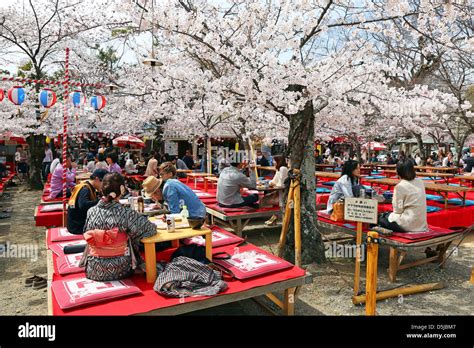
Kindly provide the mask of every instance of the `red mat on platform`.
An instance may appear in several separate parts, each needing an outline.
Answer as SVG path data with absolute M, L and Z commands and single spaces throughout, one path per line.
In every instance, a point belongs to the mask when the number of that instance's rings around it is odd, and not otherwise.
M 444 228 L 437 227 L 431 226 L 429 231 L 423 232 L 404 232 L 406 233 L 394 232 L 390 237 L 390 238 L 395 237 L 401 237 L 405 239 L 414 240 L 418 241 L 421 239 L 439 237 L 437 236 L 447 235 L 458 232 Z
M 462 226 L 466 227 L 471 226 L 474 222 L 474 206 L 460 207 L 461 206 L 448 205 L 448 209 L 444 209 L 444 203 L 441 203 L 433 201 L 429 201 L 429 206 L 436 206 L 442 208 L 442 210 L 436 212 L 432 212 L 427 214 L 427 223 L 431 226 L 435 226 L 448 229 L 454 227 Z M 392 211 L 392 204 L 379 204 L 378 209 L 379 213 L 382 212 Z
M 328 200 L 329 200 L 330 194 L 328 193 L 317 193 L 316 196 L 316 204 L 327 204 Z
M 57 226 L 61 226 L 63 221 L 63 216 L 62 211 L 47 212 L 43 212 L 41 211 L 43 206 L 38 206 L 38 211 L 35 217 L 36 226 L 43 226 L 48 227 Z
M 167 298 L 160 295 L 154 291 L 152 283 L 146 283 L 145 275 L 135 275 L 129 279 L 142 291 L 142 295 L 134 296 L 88 306 L 78 308 L 67 311 L 61 310 L 55 298 L 54 292 L 52 297 L 53 315 L 131 315 L 141 313 L 145 313 L 156 309 L 179 305 L 181 300 L 178 298 Z M 228 282 L 228 289 L 217 296 L 227 295 L 278 282 L 306 275 L 303 269 L 293 266 L 292 268 L 260 277 L 241 281 L 236 280 Z M 69 279 L 83 277 L 85 273 L 79 273 L 62 277 L 53 274 L 53 280 L 64 279 Z M 184 299 L 186 303 L 205 300 L 210 297 L 189 297 Z M 233 254 L 233 246 L 223 246 L 225 247 L 216 248 L 215 252 L 224 251 Z M 256 247 L 251 244 L 239 247 L 240 252 L 255 249 L 260 250 Z M 53 254 L 53 262 L 56 263 L 56 256 Z M 160 259 L 160 253 L 157 258 Z
M 212 247 L 215 248 L 220 247 L 225 245 L 229 245 L 239 243 L 243 241 L 243 238 L 239 237 L 232 233 L 220 227 L 214 225 L 209 227 L 212 231 Z M 201 236 L 196 236 L 196 237 L 184 239 L 183 242 L 185 244 L 196 244 L 200 245 L 205 246 L 205 239 Z
M 56 198 L 50 198 L 49 196 L 49 192 L 44 194 L 43 194 L 41 198 L 42 202 L 62 202 L 62 197 Z

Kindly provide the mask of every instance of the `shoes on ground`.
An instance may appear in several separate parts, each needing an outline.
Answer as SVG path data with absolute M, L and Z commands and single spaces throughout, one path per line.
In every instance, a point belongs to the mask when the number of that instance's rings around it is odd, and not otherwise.
M 31 277 L 25 279 L 25 286 L 27 287 L 31 287 L 33 284 L 33 282 L 38 281 L 42 279 L 45 279 L 43 278 L 35 275 Z
M 276 224 L 278 217 L 275 215 L 273 215 L 270 219 L 265 222 L 266 225 L 268 226 L 272 226 L 276 225 Z

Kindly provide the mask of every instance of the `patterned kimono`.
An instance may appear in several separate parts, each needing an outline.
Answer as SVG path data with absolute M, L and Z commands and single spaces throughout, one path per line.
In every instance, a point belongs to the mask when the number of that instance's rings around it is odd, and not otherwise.
M 97 205 L 88 210 L 84 230 L 87 231 L 96 229 L 103 230 L 109 230 L 117 227 L 119 231 L 127 233 L 132 246 L 131 250 L 123 256 L 105 257 L 98 257 L 87 255 L 85 262 L 85 269 L 87 278 L 98 281 L 108 281 L 126 278 L 133 274 L 134 268 L 132 265 L 134 256 L 138 264 L 142 263 L 138 248 L 138 245 L 141 239 L 155 235 L 157 233 L 156 226 L 148 221 L 147 217 L 139 214 L 133 210 L 123 207 L 119 203 L 114 201 L 110 202 L 99 201 Z

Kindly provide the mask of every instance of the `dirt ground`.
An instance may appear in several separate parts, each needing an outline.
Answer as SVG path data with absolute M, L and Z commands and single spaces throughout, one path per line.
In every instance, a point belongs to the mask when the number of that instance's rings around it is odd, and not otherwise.
M 36 290 L 24 286 L 24 279 L 34 274 L 46 277 L 45 229 L 34 225 L 34 208 L 40 201 L 41 191 L 29 191 L 22 185 L 7 188 L 7 194 L 0 198 L 0 210 L 12 208 L 11 218 L 0 219 L 0 244 L 26 244 L 38 249 L 38 256 L 36 261 L 29 259 L 0 257 L 0 315 L 47 315 L 46 289 Z M 388 258 L 388 248 L 382 247 L 379 253 L 378 290 L 425 283 L 444 282 L 445 288 L 435 291 L 381 301 L 377 303 L 377 315 L 474 315 L 474 285 L 469 283 L 471 268 L 474 264 L 474 234 L 467 236 L 457 251 L 451 255 L 444 268 L 440 269 L 432 263 L 401 271 L 396 282 L 390 283 L 387 276 Z M 313 275 L 313 283 L 302 288 L 295 306 L 295 314 L 300 315 L 365 315 L 365 309 L 363 305 L 356 306 L 351 303 L 354 268 L 354 260 L 350 258 L 334 258 L 323 265 L 309 265 L 305 268 Z M 193 313 L 190 315 L 269 315 L 268 311 L 252 300 L 246 300 Z M 275 251 L 279 235 L 279 227 L 271 228 L 259 226 L 254 226 L 247 232 L 249 241 L 269 251 Z M 365 288 L 365 267 L 362 263 L 361 278 L 361 290 Z M 407 260 L 424 257 L 424 253 L 420 251 L 407 257 Z

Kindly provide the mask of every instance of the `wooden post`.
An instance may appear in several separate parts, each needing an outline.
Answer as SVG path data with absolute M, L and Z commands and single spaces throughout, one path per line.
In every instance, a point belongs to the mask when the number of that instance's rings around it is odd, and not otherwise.
M 368 234 L 369 240 L 367 244 L 367 250 L 366 273 L 366 315 L 370 316 L 374 316 L 376 312 L 376 305 L 377 283 L 377 275 L 378 253 L 378 242 L 374 242 L 373 240 L 378 238 L 378 233 L 370 231 Z
M 473 284 L 474 284 L 474 267 L 473 266 L 471 270 L 471 274 L 470 283 Z
M 301 211 L 300 188 L 300 184 L 299 179 L 296 178 L 294 188 L 294 227 L 295 249 L 295 265 L 301 268 Z
M 282 258 L 283 254 L 284 247 L 286 243 L 286 238 L 288 230 L 291 217 L 291 202 L 293 201 L 294 191 L 294 187 L 295 183 L 292 179 L 290 186 L 288 197 L 285 208 L 285 210 L 282 223 L 282 227 L 278 248 L 278 256 Z
M 362 231 L 362 222 L 357 222 L 356 246 L 356 258 L 355 263 L 354 284 L 354 296 L 357 296 L 359 291 L 360 279 L 360 263 L 361 253 Z

